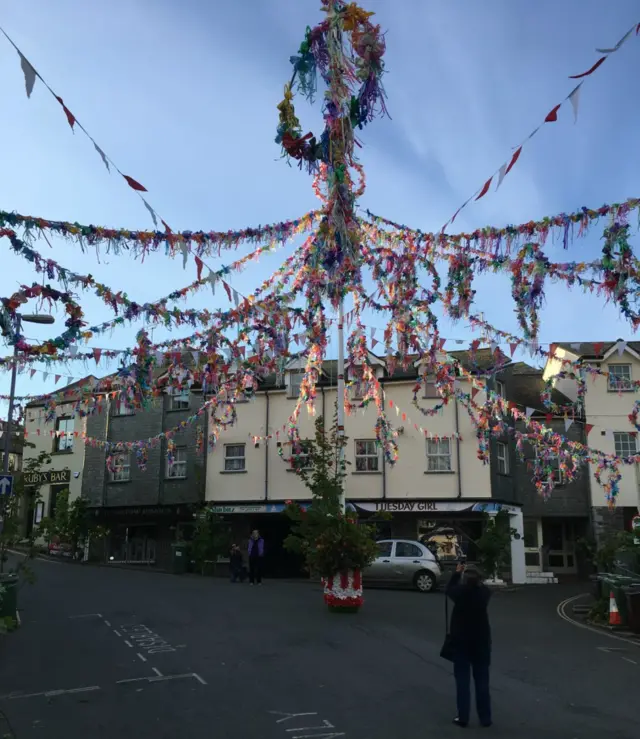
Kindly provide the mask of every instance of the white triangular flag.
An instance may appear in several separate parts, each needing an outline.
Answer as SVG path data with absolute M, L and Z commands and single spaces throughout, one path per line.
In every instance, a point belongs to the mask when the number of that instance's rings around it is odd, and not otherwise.
M 32 92 L 35 84 L 37 74 L 35 70 L 28 60 L 23 56 L 21 52 L 18 52 L 20 57 L 22 70 L 24 75 L 26 92 L 28 98 L 30 98 Z
M 180 246 L 183 256 L 183 269 L 186 269 L 186 265 L 188 260 L 188 246 L 186 242 L 182 241 Z
M 605 429 L 604 434 L 606 439 L 607 438 L 608 440 L 612 440 L 614 439 L 613 430 L 611 429 Z
M 497 190 L 498 190 L 506 174 L 507 166 L 508 166 L 506 163 L 501 166 L 499 170 L 498 183 L 496 189 Z
M 618 50 L 631 34 L 636 26 L 634 25 L 620 40 L 613 48 L 607 49 L 596 49 L 597 52 L 603 54 L 608 54 L 613 53 Z
M 582 85 L 581 81 L 568 96 L 572 106 L 574 114 L 574 123 L 577 123 L 580 97 L 580 90 Z
M 109 162 L 105 154 L 98 145 L 94 142 L 94 147 L 97 152 L 100 156 L 108 172 L 110 173 L 110 167 Z
M 526 416 L 527 418 L 531 418 L 531 417 L 535 411 L 534 408 L 528 407 L 526 407 Z
M 199 351 L 191 351 L 191 354 L 194 360 L 195 365 L 198 366 L 200 353 Z
M 625 341 L 619 341 L 618 344 L 617 348 L 618 356 L 622 356 L 622 355 L 625 351 L 627 347 L 627 342 Z
M 564 421 L 565 432 L 568 431 L 573 423 L 573 420 L 569 418 L 565 418 Z
M 78 352 L 78 346 L 73 344 L 68 346 L 70 357 L 75 358 Z
M 47 382 L 46 381 L 48 377 L 49 375 L 49 373 L 47 372 L 43 372 L 43 381 Z
M 157 230 L 158 226 L 156 213 L 146 200 L 143 197 L 141 198 L 145 206 L 149 212 L 153 221 L 155 229 Z
M 209 279 L 211 286 L 212 291 L 212 295 L 215 296 L 215 287 L 217 279 L 217 274 L 212 271 L 211 271 L 209 275 Z

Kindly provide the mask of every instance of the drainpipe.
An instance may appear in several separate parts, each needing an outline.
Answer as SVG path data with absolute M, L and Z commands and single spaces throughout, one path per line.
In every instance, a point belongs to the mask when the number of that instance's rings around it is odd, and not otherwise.
M 461 456 L 459 432 L 459 406 L 457 397 L 454 397 L 454 404 L 455 429 L 456 435 L 456 457 L 457 471 L 457 486 L 458 490 L 457 495 L 458 500 L 462 498 L 461 463 Z
M 387 493 L 387 488 L 386 465 L 386 459 L 384 453 L 382 455 L 382 499 L 386 501 Z
M 264 494 L 264 500 L 267 501 L 269 496 L 269 438 L 268 440 L 269 432 L 270 408 L 270 399 L 269 392 L 265 391 L 266 404 L 265 435 L 265 471 Z

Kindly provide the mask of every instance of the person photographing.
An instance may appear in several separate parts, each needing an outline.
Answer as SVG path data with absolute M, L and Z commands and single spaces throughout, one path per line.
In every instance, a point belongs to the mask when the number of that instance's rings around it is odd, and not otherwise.
M 474 679 L 477 714 L 482 727 L 492 726 L 491 702 L 489 680 L 492 644 L 488 608 L 491 592 L 483 582 L 481 574 L 476 566 L 459 563 L 446 588 L 446 596 L 454 602 L 449 631 L 449 641 L 456 685 L 457 709 L 458 713 L 453 723 L 461 727 L 466 727 L 470 719 L 471 695 L 471 673 Z

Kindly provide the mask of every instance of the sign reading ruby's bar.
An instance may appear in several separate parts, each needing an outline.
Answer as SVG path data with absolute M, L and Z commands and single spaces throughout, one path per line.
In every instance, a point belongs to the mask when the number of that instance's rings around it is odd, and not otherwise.
M 69 469 L 63 470 L 48 470 L 41 472 L 24 473 L 24 481 L 25 485 L 62 484 L 71 482 L 71 473 Z

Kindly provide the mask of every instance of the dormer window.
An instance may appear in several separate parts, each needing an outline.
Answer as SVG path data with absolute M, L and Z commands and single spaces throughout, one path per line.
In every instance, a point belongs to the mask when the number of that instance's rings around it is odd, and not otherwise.
M 630 392 L 634 390 L 633 385 L 631 368 L 631 364 L 608 364 L 608 390 L 611 392 Z
M 299 370 L 297 371 L 290 371 L 289 374 L 289 394 L 288 392 L 290 398 L 298 398 L 300 394 L 301 385 L 304 377 L 304 371 Z

